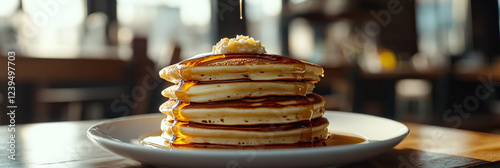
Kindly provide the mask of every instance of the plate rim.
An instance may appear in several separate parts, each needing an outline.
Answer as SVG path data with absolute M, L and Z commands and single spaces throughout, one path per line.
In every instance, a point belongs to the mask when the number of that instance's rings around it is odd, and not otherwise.
M 99 123 L 94 124 L 87 129 L 87 135 L 90 140 L 94 142 L 94 139 L 98 139 L 110 143 L 119 142 L 124 143 L 121 145 L 128 145 L 132 147 L 138 147 L 142 149 L 153 149 L 158 150 L 169 151 L 171 150 L 160 149 L 142 146 L 141 145 L 133 144 L 130 142 L 125 142 L 120 140 L 118 141 L 96 135 L 92 134 L 91 129 L 104 124 L 108 124 L 116 122 L 121 122 L 131 120 L 143 119 L 154 118 L 159 117 L 161 113 L 153 113 L 149 114 L 145 114 L 132 116 L 128 116 L 110 119 L 98 122 Z M 403 133 L 383 141 L 372 141 L 368 143 L 362 144 L 344 145 L 338 146 L 322 147 L 313 149 L 317 150 L 331 150 L 331 148 L 338 148 L 338 149 L 347 147 L 351 148 L 354 145 L 356 146 L 373 144 L 377 145 L 382 142 L 394 140 L 395 139 L 404 138 L 409 135 L 410 131 L 408 127 L 404 124 L 400 122 L 390 119 L 378 116 L 366 114 L 351 112 L 336 111 L 326 110 L 325 114 L 328 113 L 333 113 L 351 115 L 356 115 L 366 117 L 375 117 L 379 119 L 385 120 L 389 122 L 393 122 L 401 125 L 406 131 Z M 205 149 L 201 150 L 196 151 L 201 153 L 205 152 L 209 152 L 210 154 L 227 152 L 228 151 L 238 151 L 238 149 L 223 149 L 225 150 L 217 149 Z M 265 152 L 276 151 L 280 152 L 294 150 L 312 150 L 309 148 L 288 148 L 284 149 L 259 150 Z M 192 149 L 176 149 L 171 151 L 180 152 L 192 151 Z M 362 134 L 358 136 L 363 136 Z
M 134 151 L 142 153 L 148 153 L 169 156 L 175 155 L 178 157 L 190 157 L 194 156 L 211 158 L 216 157 L 242 157 L 234 155 L 242 150 L 234 149 L 206 149 L 200 150 L 186 149 L 178 149 L 172 150 L 157 148 L 153 148 L 127 142 L 120 140 L 93 134 L 93 129 L 106 124 L 111 124 L 117 122 L 124 122 L 132 120 L 151 119 L 163 116 L 159 113 L 153 113 L 149 114 L 122 117 L 101 121 L 91 126 L 87 129 L 87 137 L 94 143 L 107 151 L 118 155 L 124 157 L 142 162 L 148 163 L 148 161 L 139 159 L 131 154 L 125 154 L 113 151 L 117 149 L 110 149 L 110 147 L 123 148 L 123 150 Z M 374 117 L 386 121 L 398 124 L 404 128 L 401 133 L 382 141 L 368 141 L 370 143 L 360 144 L 313 148 L 291 148 L 283 149 L 261 150 L 254 150 L 259 157 L 268 157 L 279 156 L 281 157 L 294 156 L 298 153 L 303 155 L 312 154 L 318 155 L 329 154 L 333 154 L 345 152 L 350 152 L 369 149 L 383 148 L 385 150 L 381 151 L 373 152 L 372 156 L 368 157 L 365 156 L 365 159 L 381 154 L 391 149 L 402 141 L 410 132 L 409 128 L 404 124 L 400 122 L 382 117 L 366 114 L 352 112 L 332 111 L 327 110 L 325 113 L 333 113 L 343 115 L 367 117 Z

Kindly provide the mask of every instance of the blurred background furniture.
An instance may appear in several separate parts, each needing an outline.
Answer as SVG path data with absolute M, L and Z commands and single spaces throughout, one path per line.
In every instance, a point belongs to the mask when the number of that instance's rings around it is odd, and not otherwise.
M 108 104 L 111 100 L 119 98 L 121 94 L 128 90 L 131 84 L 127 78 L 127 63 L 123 61 L 114 59 L 53 59 L 33 58 L 18 56 L 15 61 L 16 65 L 16 98 L 19 109 L 17 115 L 19 121 L 30 122 L 35 122 L 65 120 L 78 120 L 83 119 L 87 115 L 89 119 L 94 118 L 104 118 L 104 111 L 109 110 Z M 6 79 L 6 73 L 0 76 Z M 1 65 L 2 68 L 7 69 L 6 65 Z M 84 110 L 85 112 L 94 114 L 82 114 Z M 6 56 L 1 59 L 6 61 Z
M 131 0 L 116 0 L 108 1 L 90 0 L 60 1 L 10 0 L 0 4 L 0 58 L 3 62 L 8 51 L 16 51 L 16 87 L 19 110 L 18 123 L 106 118 L 158 112 L 158 106 L 166 100 L 159 93 L 169 84 L 158 78 L 159 69 L 200 53 L 210 52 L 213 45 L 222 37 L 233 37 L 238 34 L 249 35 L 262 41 L 268 53 L 283 55 L 319 64 L 325 69 L 325 76 L 314 91 L 325 96 L 327 109 L 371 114 L 399 120 L 454 127 L 459 121 L 458 127 L 474 130 L 493 132 L 499 129 L 500 102 L 499 97 L 500 67 L 499 2 L 495 0 L 472 1 L 468 0 L 431 0 L 409 1 L 361 0 L 243 0 L 243 18 L 239 19 L 239 2 L 222 0 L 151 1 Z M 477 108 L 460 113 L 453 109 L 458 105 L 466 106 L 463 101 L 476 94 L 476 88 L 491 77 L 493 91 L 486 98 L 478 101 Z M 0 90 L 0 105 L 6 106 L 5 90 Z M 6 73 L 0 73 L 0 87 L 6 87 Z M 1 116 L 0 124 L 8 123 L 6 116 Z M 6 69 L 6 64 L 0 64 L 0 69 Z M 474 102 L 465 102 L 475 106 Z

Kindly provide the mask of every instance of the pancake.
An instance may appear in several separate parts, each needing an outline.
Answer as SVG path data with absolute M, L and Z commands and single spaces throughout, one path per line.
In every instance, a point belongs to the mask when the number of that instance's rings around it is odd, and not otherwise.
M 201 54 L 188 60 L 183 61 L 177 64 L 166 67 L 160 71 L 160 77 L 173 83 L 178 83 L 181 81 L 219 81 L 228 80 L 247 79 L 255 81 L 270 80 L 282 80 L 297 81 L 301 80 L 318 81 L 323 74 L 323 69 L 318 65 L 286 57 L 276 55 L 260 54 L 223 54 L 219 55 Z
M 300 96 L 274 97 L 250 98 L 238 100 L 203 103 L 190 103 L 182 101 L 170 100 L 160 106 L 160 111 L 168 116 L 168 120 L 174 120 L 186 121 L 205 124 L 230 125 L 244 125 L 267 124 L 282 124 L 318 118 L 322 116 L 325 110 L 323 106 L 325 102 L 321 96 L 316 94 L 311 94 L 306 97 Z
M 314 86 L 321 78 L 324 72 L 321 66 L 311 63 L 278 55 L 266 54 L 265 48 L 259 41 L 247 36 L 236 36 L 236 38 L 224 38 L 213 47 L 212 53 L 201 54 L 173 65 L 164 68 L 159 72 L 160 77 L 175 84 L 162 91 L 162 95 L 171 99 L 160 106 L 160 111 L 168 116 L 161 121 L 162 137 L 173 145 L 207 144 L 224 145 L 244 145 L 248 146 L 259 145 L 308 143 L 328 138 L 328 120 L 322 117 L 325 111 L 324 107 L 325 101 L 321 96 L 313 93 Z
M 171 99 L 181 100 L 189 102 L 206 102 L 219 101 L 234 100 L 248 98 L 270 96 L 304 96 L 307 94 L 311 94 L 314 88 L 314 83 L 311 81 L 289 82 L 283 81 L 230 81 L 210 82 L 206 83 L 202 82 L 189 81 L 185 82 L 184 81 L 169 87 L 162 91 L 162 95 Z
M 266 125 L 246 126 L 213 126 L 209 125 L 184 122 L 170 122 L 165 119 L 161 122 L 162 137 L 169 141 L 174 145 L 190 144 L 195 143 L 211 144 L 234 145 L 258 145 L 281 144 L 289 144 L 305 142 L 311 142 L 328 138 L 328 132 L 327 128 L 329 124 L 328 120 L 322 117 L 310 121 L 306 121 L 288 124 L 277 125 L 273 124 Z M 172 142 L 173 133 L 176 135 Z

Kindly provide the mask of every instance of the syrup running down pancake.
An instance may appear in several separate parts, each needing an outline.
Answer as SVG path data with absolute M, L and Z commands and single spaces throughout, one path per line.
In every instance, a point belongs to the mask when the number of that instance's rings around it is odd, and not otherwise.
M 169 141 L 174 145 L 178 145 L 195 143 L 210 144 L 243 145 L 255 145 L 278 144 L 288 144 L 310 142 L 328 138 L 328 132 L 327 128 L 329 124 L 327 119 L 323 117 L 309 121 L 305 121 L 288 124 L 269 124 L 249 126 L 217 126 L 187 122 L 178 122 L 167 121 L 165 118 L 162 122 L 161 128 L 163 132 L 162 137 Z
M 295 81 L 299 80 L 318 81 L 323 73 L 323 69 L 318 65 L 289 58 L 277 55 L 257 54 L 222 54 L 218 55 L 206 54 L 201 54 L 191 59 L 166 67 L 160 71 L 160 77 L 173 83 L 178 83 L 181 81 L 219 81 L 243 79 L 247 79 L 255 81 L 270 80 L 282 80 Z
M 228 81 L 210 82 L 206 83 L 200 82 L 186 81 L 188 82 L 180 82 L 179 84 L 171 86 L 161 92 L 163 96 L 178 100 L 183 100 L 191 102 L 206 102 L 219 101 L 234 100 L 246 98 L 270 96 L 304 96 L 307 94 L 311 94 L 314 88 L 314 83 L 310 81 L 296 81 L 292 82 L 280 81 Z
M 161 105 L 160 111 L 167 115 L 167 120 L 179 120 L 205 124 L 230 125 L 244 125 L 267 124 L 280 124 L 301 121 L 318 118 L 322 116 L 325 110 L 323 106 L 325 102 L 323 98 L 316 94 L 311 94 L 306 97 L 300 96 L 262 97 L 264 98 L 252 98 L 228 101 L 222 101 L 206 103 L 197 103 L 174 100 L 170 100 Z

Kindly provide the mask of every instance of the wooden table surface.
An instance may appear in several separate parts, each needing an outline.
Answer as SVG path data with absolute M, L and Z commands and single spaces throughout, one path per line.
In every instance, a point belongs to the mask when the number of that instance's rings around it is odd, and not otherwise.
M 86 129 L 99 121 L 80 121 L 43 123 L 16 125 L 16 142 L 15 161 L 8 159 L 9 152 L 6 143 L 10 141 L 8 129 L 9 127 L 5 125 L 0 126 L 0 142 L 2 143 L 0 151 L 0 167 L 124 167 L 128 168 L 143 167 L 149 167 L 138 162 L 114 155 L 100 148 L 87 139 Z M 421 167 L 467 167 L 471 166 L 488 167 L 500 167 L 500 135 L 491 134 L 455 129 L 410 123 L 405 123 L 410 129 L 410 135 L 393 149 L 384 154 L 371 159 L 343 166 L 344 167 L 398 167 L 402 168 Z

